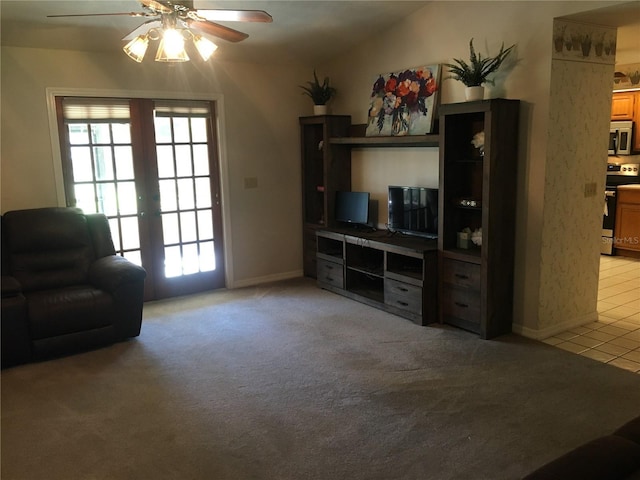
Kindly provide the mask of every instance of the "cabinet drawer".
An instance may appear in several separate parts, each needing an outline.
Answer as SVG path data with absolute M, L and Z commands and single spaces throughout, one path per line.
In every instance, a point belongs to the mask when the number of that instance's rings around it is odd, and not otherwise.
M 318 259 L 317 264 L 317 278 L 318 282 L 330 285 L 339 288 L 344 288 L 344 270 L 342 265 L 321 259 Z
M 444 259 L 443 268 L 443 281 L 444 283 L 476 290 L 480 291 L 481 281 L 481 269 L 480 265 L 454 260 L 448 259 Z
M 384 300 L 385 304 L 421 315 L 422 313 L 422 288 L 409 284 L 386 278 L 385 277 L 384 286 Z
M 442 309 L 445 317 L 449 316 L 459 318 L 475 324 L 480 324 L 481 318 L 481 300 L 479 291 L 448 286 L 444 286 L 443 290 Z

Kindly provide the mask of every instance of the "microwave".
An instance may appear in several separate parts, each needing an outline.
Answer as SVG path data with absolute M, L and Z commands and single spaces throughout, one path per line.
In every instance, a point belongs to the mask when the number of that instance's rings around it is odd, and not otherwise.
M 610 124 L 608 155 L 614 155 L 618 156 L 623 155 L 630 155 L 632 151 L 632 143 L 633 121 L 615 121 Z

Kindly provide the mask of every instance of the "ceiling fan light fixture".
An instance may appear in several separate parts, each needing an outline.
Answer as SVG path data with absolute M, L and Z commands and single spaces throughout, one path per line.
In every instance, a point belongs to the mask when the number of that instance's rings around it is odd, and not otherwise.
M 203 60 L 206 61 L 211 57 L 216 50 L 217 50 L 218 46 L 214 43 L 200 35 L 193 35 L 193 41 L 195 46 Z
M 264 10 L 201 9 L 193 8 L 194 0 L 138 0 L 142 7 L 143 12 L 83 13 L 76 13 L 60 15 L 47 15 L 47 17 L 76 17 L 109 16 L 152 17 L 121 39 L 127 43 L 122 49 L 134 61 L 141 63 L 146 55 L 150 42 L 160 41 L 155 60 L 162 62 L 185 62 L 190 60 L 185 48 L 185 41 L 192 41 L 202 58 L 207 61 L 217 49 L 217 45 L 205 38 L 202 34 L 235 43 L 245 40 L 250 35 L 215 22 L 222 20 L 227 21 L 271 23 L 274 19 Z
M 163 62 L 185 62 L 190 60 L 190 59 L 184 47 L 184 36 L 182 31 L 171 28 L 168 28 L 163 31 L 163 35 L 160 41 L 155 59 L 156 61 Z
M 141 63 L 146 53 L 149 43 L 149 39 L 147 35 L 139 35 L 128 43 L 123 47 L 123 51 L 131 58 L 136 62 Z

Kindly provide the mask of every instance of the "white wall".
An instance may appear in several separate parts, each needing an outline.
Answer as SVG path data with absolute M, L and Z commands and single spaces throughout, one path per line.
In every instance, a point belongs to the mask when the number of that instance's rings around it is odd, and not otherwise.
M 566 312 L 569 316 L 561 321 L 583 321 L 586 310 L 595 315 L 594 303 L 597 295 L 597 277 L 566 273 L 578 286 L 575 291 L 590 301 L 580 304 L 580 297 L 571 303 L 584 306 L 585 311 L 566 310 L 561 303 L 566 298 L 551 298 L 550 291 L 557 286 L 548 281 L 552 271 L 540 268 L 542 249 L 550 249 L 555 257 L 571 246 L 567 242 L 543 243 L 544 228 L 557 229 L 563 219 L 544 220 L 546 202 L 555 202 L 559 197 L 545 198 L 546 178 L 553 173 L 554 165 L 549 163 L 547 148 L 550 110 L 550 88 L 553 21 L 555 17 L 602 7 L 607 2 L 430 2 L 412 16 L 386 32 L 378 32 L 368 43 L 323 66 L 339 89 L 333 108 L 335 112 L 352 115 L 353 123 L 365 123 L 368 106 L 369 87 L 378 74 L 420 65 L 451 62 L 452 58 L 468 58 L 468 42 L 472 37 L 477 51 L 484 55 L 497 53 L 502 43 L 506 45 L 517 44 L 513 57 L 505 65 L 496 85 L 487 92 L 486 98 L 500 97 L 521 99 L 519 169 L 517 181 L 518 199 L 503 199 L 517 202 L 514 330 L 536 337 L 542 328 L 547 328 Z M 373 198 L 384 198 L 391 169 L 394 182 L 409 185 L 421 184 L 437 177 L 437 166 L 432 149 L 413 149 L 407 152 L 368 149 L 357 153 L 352 176 L 359 190 L 371 190 Z M 462 84 L 450 79 L 441 82 L 441 103 L 464 101 Z M 591 207 L 583 205 L 576 194 L 574 202 L 564 207 L 582 212 Z M 592 254 L 586 261 L 591 271 L 597 270 L 597 259 Z M 540 307 L 541 287 L 546 304 L 543 311 Z M 608 91 L 599 92 L 600 100 L 612 94 Z M 556 309 L 558 313 L 552 318 L 546 318 L 547 313 Z M 606 142 L 607 130 L 602 129 L 602 139 Z M 608 118 L 608 109 L 601 112 L 603 118 Z M 598 159 L 592 158 L 588 163 L 592 167 Z
M 301 210 L 298 117 L 309 113 L 310 106 L 299 93 L 298 81 L 308 75 L 308 69 L 214 62 L 206 64 L 191 62 L 176 67 L 152 63 L 136 64 L 123 54 L 117 55 L 23 48 L 3 47 L 1 52 L 2 110 L 1 181 L 2 211 L 58 205 L 62 186 L 55 182 L 55 162 L 59 161 L 52 151 L 46 105 L 46 88 L 154 92 L 165 95 L 216 95 L 222 97 L 224 106 L 222 122 L 225 149 L 222 153 L 227 175 L 223 185 L 223 202 L 225 206 L 226 250 L 233 253 L 233 262 L 226 267 L 231 286 L 301 275 Z M 244 177 L 257 177 L 258 189 L 244 189 Z
M 513 65 L 507 65 L 500 81 L 487 95 L 522 99 L 519 170 L 518 177 L 514 327 L 534 337 L 558 320 L 542 318 L 543 312 L 558 311 L 581 318 L 577 312 L 564 310 L 563 299 L 553 297 L 553 266 L 541 268 L 544 229 L 560 227 L 561 220 L 544 218 L 557 195 L 545 199 L 548 178 L 554 168 L 547 150 L 550 110 L 552 18 L 602 7 L 618 2 L 425 2 L 425 7 L 387 32 L 373 32 L 370 41 L 327 64 L 295 68 L 214 62 L 208 67 L 167 68 L 153 63 L 138 65 L 123 56 L 2 47 L 2 122 L 1 127 L 2 211 L 56 204 L 57 196 L 46 112 L 45 87 L 142 90 L 223 95 L 225 108 L 226 158 L 228 172 L 225 202 L 229 210 L 225 220 L 230 237 L 226 247 L 233 252 L 233 264 L 228 266 L 236 286 L 301 273 L 300 176 L 298 116 L 310 114 L 310 107 L 297 87 L 315 66 L 321 75 L 329 74 L 340 92 L 332 107 L 335 114 L 351 114 L 354 123 L 365 123 L 370 85 L 374 75 L 416 65 L 450 62 L 453 57 L 466 57 L 471 36 L 479 52 L 495 54 L 502 43 L 517 43 Z M 437 176 L 437 149 L 354 150 L 353 189 L 370 190 L 375 198 L 385 200 L 388 183 L 434 186 Z M 576 282 L 577 304 L 584 298 L 596 299 L 597 279 L 572 273 L 567 264 L 567 281 Z M 445 103 L 463 101 L 463 86 L 456 81 L 442 81 L 441 101 Z M 550 258 L 561 255 L 571 245 L 544 240 Z M 258 177 L 258 189 L 248 191 L 243 188 L 244 177 Z M 577 201 L 567 206 L 586 216 L 586 206 Z M 588 258 L 584 269 L 594 271 L 597 259 Z M 386 222 L 383 212 L 378 222 Z M 546 304 L 540 308 L 541 296 Z
M 600 132 L 608 132 L 611 103 L 611 90 L 614 66 L 554 59 L 551 81 L 551 108 L 549 121 L 548 154 L 549 173 L 546 177 L 544 189 L 544 212 L 542 228 L 541 273 L 539 308 L 537 330 L 548 336 L 576 325 L 597 320 L 597 296 L 592 293 L 598 283 L 601 236 L 608 140 Z M 586 183 L 596 183 L 598 195 L 585 196 L 584 189 Z

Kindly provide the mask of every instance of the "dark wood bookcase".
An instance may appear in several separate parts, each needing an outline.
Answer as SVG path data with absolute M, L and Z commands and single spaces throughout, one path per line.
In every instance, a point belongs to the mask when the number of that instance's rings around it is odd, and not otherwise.
M 351 157 L 349 149 L 331 147 L 330 138 L 347 137 L 352 117 L 340 115 L 317 116 L 299 117 L 301 139 L 303 223 L 303 270 L 305 276 L 317 278 L 317 265 L 316 254 L 317 248 L 316 231 L 321 228 L 334 226 L 334 204 L 336 191 L 351 191 Z
M 478 333 L 483 338 L 491 338 L 511 331 L 513 302 L 513 284 L 516 184 L 516 173 L 518 161 L 518 132 L 519 100 L 494 99 L 472 102 L 440 105 L 439 204 L 439 304 L 441 321 Z M 482 231 L 479 244 L 458 235 L 466 229 Z M 483 131 L 485 141 L 483 151 L 472 144 L 473 136 Z

